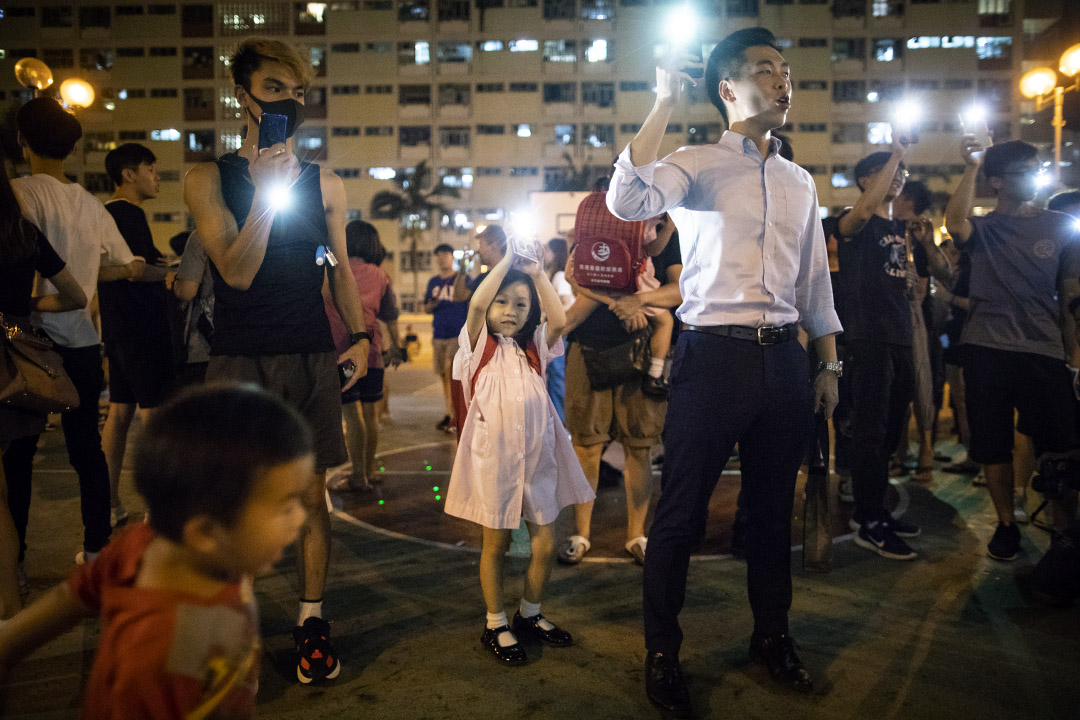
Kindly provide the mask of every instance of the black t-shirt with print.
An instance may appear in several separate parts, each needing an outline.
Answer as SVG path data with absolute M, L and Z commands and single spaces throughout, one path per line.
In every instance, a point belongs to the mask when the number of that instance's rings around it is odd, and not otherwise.
M 844 327 L 846 339 L 868 341 L 910 346 L 913 338 L 906 272 L 907 255 L 904 223 L 874 215 L 860 232 L 850 239 L 839 237 L 838 254 L 840 270 L 840 282 L 844 290 Z

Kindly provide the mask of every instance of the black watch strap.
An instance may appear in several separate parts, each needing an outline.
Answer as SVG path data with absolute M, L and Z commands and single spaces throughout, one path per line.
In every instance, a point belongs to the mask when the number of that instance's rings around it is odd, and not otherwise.
M 349 337 L 350 345 L 354 345 L 362 340 L 366 340 L 371 341 L 371 335 L 365 331 L 361 331 L 363 332 L 351 333 Z

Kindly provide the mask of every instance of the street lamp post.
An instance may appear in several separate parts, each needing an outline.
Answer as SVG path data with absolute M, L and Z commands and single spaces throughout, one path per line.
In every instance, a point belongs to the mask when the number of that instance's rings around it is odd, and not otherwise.
M 1080 44 L 1076 44 L 1067 49 L 1060 58 L 1059 71 L 1067 77 L 1076 79 L 1071 86 L 1059 86 L 1057 73 L 1052 68 L 1042 67 L 1031 70 L 1021 78 L 1020 89 L 1023 96 L 1036 100 L 1036 111 L 1041 111 L 1051 100 L 1054 104 L 1054 115 L 1052 123 L 1054 130 L 1054 176 L 1056 183 L 1061 181 L 1061 157 L 1062 131 L 1065 125 L 1063 114 L 1063 104 L 1065 91 L 1080 90 Z

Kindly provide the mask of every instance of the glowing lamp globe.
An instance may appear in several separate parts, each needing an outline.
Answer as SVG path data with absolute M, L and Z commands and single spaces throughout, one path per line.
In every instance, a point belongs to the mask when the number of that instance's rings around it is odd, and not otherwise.
M 14 68 L 17 81 L 24 87 L 41 91 L 51 86 L 54 81 L 52 71 L 43 61 L 30 57 L 19 59 Z
M 1075 77 L 1080 71 L 1080 42 L 1067 49 L 1062 55 L 1060 59 L 1060 72 L 1069 77 Z
M 1057 83 L 1057 75 L 1051 68 L 1038 68 L 1028 72 L 1021 78 L 1020 85 L 1021 92 L 1025 97 L 1032 98 L 1036 98 L 1048 94 L 1053 90 Z
M 85 108 L 89 107 L 93 104 L 95 97 L 95 92 L 92 86 L 84 80 L 75 78 L 71 78 L 61 83 L 60 88 L 60 96 L 68 106 Z

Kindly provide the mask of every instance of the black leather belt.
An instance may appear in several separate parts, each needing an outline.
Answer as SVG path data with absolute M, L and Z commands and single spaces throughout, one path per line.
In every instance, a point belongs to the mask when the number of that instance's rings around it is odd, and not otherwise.
M 709 326 L 696 326 L 683 323 L 681 328 L 688 331 L 701 332 L 741 340 L 754 342 L 759 345 L 773 345 L 787 342 L 797 338 L 797 325 L 794 323 L 778 327 L 771 326 L 753 327 L 729 325 Z

